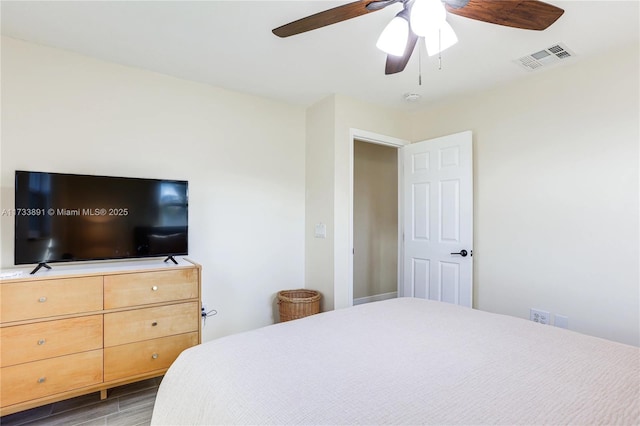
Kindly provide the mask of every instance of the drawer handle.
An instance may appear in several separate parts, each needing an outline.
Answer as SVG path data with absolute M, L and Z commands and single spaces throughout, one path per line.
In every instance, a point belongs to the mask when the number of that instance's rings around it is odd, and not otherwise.
M 157 353 L 153 353 L 155 354 L 152 354 L 152 359 L 156 359 L 158 358 L 158 354 Z
M 46 343 L 46 340 L 45 339 L 42 339 L 38 340 L 37 344 L 40 345 L 42 345 Z
M 41 377 L 39 378 L 38 378 L 37 382 L 40 383 L 44 383 L 46 381 L 46 377 Z
M 156 291 L 158 290 L 158 286 L 153 285 L 151 289 L 153 290 L 151 291 Z
M 43 303 L 47 301 L 47 297 L 41 297 L 38 299 L 39 303 Z
M 158 325 L 158 323 L 159 322 L 155 321 L 150 324 L 154 327 Z

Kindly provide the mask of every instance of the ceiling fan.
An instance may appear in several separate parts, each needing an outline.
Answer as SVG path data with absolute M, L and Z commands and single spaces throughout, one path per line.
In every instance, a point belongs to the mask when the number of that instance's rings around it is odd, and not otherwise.
M 427 42 L 435 37 L 436 46 L 434 50 L 439 52 L 456 41 L 455 34 L 446 21 L 446 12 L 472 19 L 515 28 L 534 30 L 544 30 L 552 24 L 563 14 L 564 10 L 550 4 L 536 0 L 358 0 L 299 19 L 272 30 L 274 34 L 280 37 L 287 37 L 313 30 L 380 10 L 395 3 L 402 3 L 403 8 L 389 24 L 380 37 L 377 46 L 387 53 L 385 74 L 393 74 L 403 71 L 411 56 L 419 37 L 423 36 Z M 453 39 L 444 40 L 447 35 Z

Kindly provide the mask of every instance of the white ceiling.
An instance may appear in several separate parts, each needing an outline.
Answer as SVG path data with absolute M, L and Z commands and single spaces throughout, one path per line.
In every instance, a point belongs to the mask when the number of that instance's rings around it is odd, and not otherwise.
M 427 56 L 422 45 L 422 86 L 418 85 L 419 59 L 416 50 L 404 73 L 388 76 L 384 74 L 385 55 L 376 49 L 375 43 L 384 26 L 402 7 L 397 3 L 383 10 L 310 32 L 284 39 L 273 36 L 271 29 L 299 18 L 349 2 L 343 1 L 1 1 L 2 34 L 8 36 L 69 50 L 105 60 L 217 86 L 303 105 L 309 105 L 332 93 L 339 93 L 369 102 L 392 107 L 415 109 L 451 96 L 496 85 L 506 81 L 527 77 L 530 73 L 513 64 L 513 60 L 561 42 L 577 55 L 566 62 L 576 62 L 639 40 L 640 3 L 636 1 L 550 1 L 555 5 L 564 9 L 565 13 L 554 25 L 542 32 L 513 29 L 450 15 L 449 21 L 457 33 L 460 42 L 443 53 L 442 70 L 438 70 L 438 58 Z M 403 101 L 403 94 L 410 92 L 422 95 L 420 103 L 412 104 Z

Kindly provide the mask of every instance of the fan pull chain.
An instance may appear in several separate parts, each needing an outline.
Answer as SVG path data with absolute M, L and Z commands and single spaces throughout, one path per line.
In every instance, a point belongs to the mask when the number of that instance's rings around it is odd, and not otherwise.
M 438 45 L 439 53 L 439 58 L 438 56 L 439 64 L 439 70 L 442 70 L 442 56 L 441 51 L 442 53 L 441 44 L 441 29 L 438 30 L 439 46 Z
M 418 45 L 419 59 L 419 84 L 421 87 L 422 83 L 422 63 L 421 52 L 422 50 L 420 45 Z

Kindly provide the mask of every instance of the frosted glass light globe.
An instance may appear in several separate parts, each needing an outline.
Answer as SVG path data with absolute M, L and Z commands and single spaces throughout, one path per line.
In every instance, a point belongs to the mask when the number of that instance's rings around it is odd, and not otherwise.
M 446 10 L 441 0 L 415 0 L 411 10 L 410 18 L 411 28 L 414 33 L 420 37 L 424 37 L 435 28 L 439 28 L 446 19 Z
M 388 54 L 396 56 L 402 56 L 406 48 L 409 34 L 409 22 L 404 18 L 400 16 L 395 16 L 387 25 L 381 34 L 376 44 L 376 47 Z

